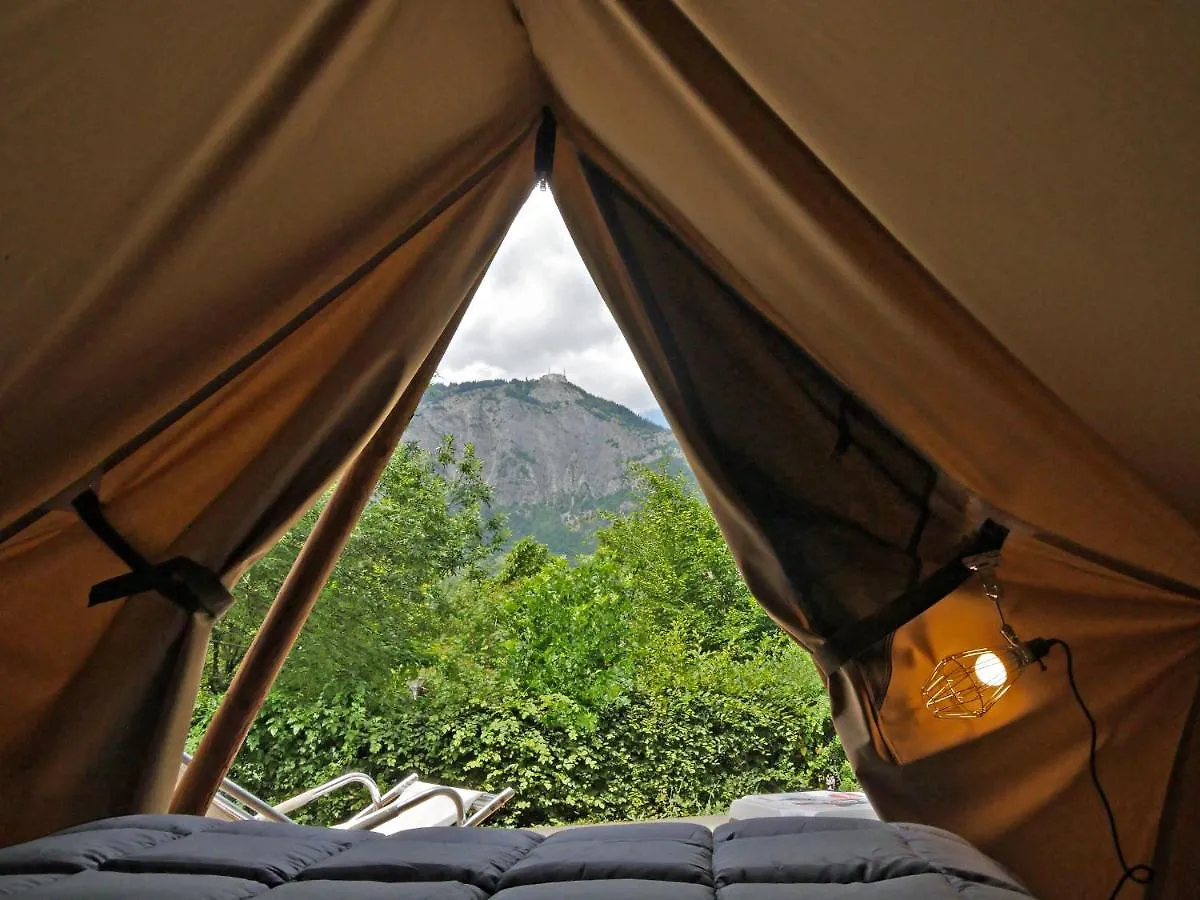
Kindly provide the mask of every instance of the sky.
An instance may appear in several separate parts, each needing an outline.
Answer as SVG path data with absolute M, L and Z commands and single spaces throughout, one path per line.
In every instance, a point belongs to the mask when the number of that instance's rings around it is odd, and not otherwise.
M 591 393 L 615 401 L 661 423 L 657 404 L 633 356 L 595 286 L 566 229 L 550 191 L 534 190 L 514 221 L 442 361 L 436 380 L 446 382 L 492 379 L 535 378 L 550 372 L 559 373 Z

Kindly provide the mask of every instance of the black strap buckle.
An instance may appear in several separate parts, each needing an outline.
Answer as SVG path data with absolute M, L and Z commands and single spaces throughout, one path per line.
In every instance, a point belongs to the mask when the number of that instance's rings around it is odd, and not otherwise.
M 79 495 L 70 503 L 86 526 L 120 558 L 130 567 L 131 571 L 95 584 L 89 591 L 89 607 L 153 590 L 190 613 L 202 610 L 215 618 L 233 601 L 230 593 L 215 572 L 186 557 L 175 557 L 160 563 L 151 563 L 126 541 L 105 517 L 100 500 L 94 490 L 89 489 Z

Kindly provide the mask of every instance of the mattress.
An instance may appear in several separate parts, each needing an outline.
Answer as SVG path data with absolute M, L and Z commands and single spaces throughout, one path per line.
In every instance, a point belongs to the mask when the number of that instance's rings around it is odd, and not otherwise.
M 103 820 L 0 851 L 0 896 L 34 900 L 295 900 L 602 900 L 1020 900 L 1031 896 L 1014 877 L 962 839 L 940 829 L 859 819 L 817 818 L 750 819 L 723 825 L 715 831 L 681 822 L 581 827 L 544 837 L 526 830 L 451 827 L 414 829 L 391 836 L 261 822 L 230 823 L 202 817 L 142 815 Z

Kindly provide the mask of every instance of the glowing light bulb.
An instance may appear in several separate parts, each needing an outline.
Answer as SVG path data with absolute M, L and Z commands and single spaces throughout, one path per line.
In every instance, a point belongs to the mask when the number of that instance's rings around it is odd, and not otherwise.
M 1009 674 L 1004 662 L 996 653 L 988 651 L 983 653 L 978 656 L 974 665 L 974 675 L 981 683 L 990 687 L 1000 687 L 1008 681 Z

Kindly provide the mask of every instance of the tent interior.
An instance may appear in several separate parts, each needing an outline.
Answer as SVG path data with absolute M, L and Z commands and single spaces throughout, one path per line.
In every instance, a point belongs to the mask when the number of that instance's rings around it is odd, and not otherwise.
M 0 568 L 0 844 L 107 816 L 168 809 L 210 627 L 236 579 L 373 441 L 406 423 L 517 209 L 539 178 L 549 183 L 579 250 L 677 434 L 755 597 L 824 669 L 842 744 L 883 818 L 941 826 L 966 837 L 1047 897 L 1104 897 L 1122 872 L 1089 771 L 1089 735 L 1056 650 L 982 719 L 932 718 L 920 688 L 940 657 L 997 642 L 996 612 L 961 559 L 999 548 L 1006 617 L 1020 634 L 1068 641 L 1079 686 L 1099 726 L 1097 758 L 1128 862 L 1153 862 L 1152 897 L 1194 897 L 1200 817 L 1200 465 L 1200 264 L 1195 253 L 1200 192 L 1200 12 L 1190 2 L 974 4 L 756 0 L 298 0 L 60 3 L 13 0 L 0 9 Z M 118 600 L 88 607 L 89 589 L 132 571 Z M 105 521 L 133 553 L 120 556 L 99 535 Z

